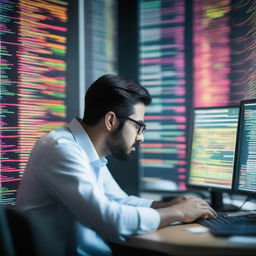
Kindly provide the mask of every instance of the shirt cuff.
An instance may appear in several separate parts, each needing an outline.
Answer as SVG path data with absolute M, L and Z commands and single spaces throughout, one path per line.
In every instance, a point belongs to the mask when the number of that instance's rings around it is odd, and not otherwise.
M 139 225 L 139 229 L 138 234 L 142 234 L 156 230 L 159 226 L 160 222 L 160 217 L 159 213 L 155 210 L 151 208 L 139 207 L 138 210 L 140 223 Z
M 126 197 L 122 202 L 121 200 L 121 203 L 134 206 L 141 207 L 151 207 L 152 204 L 154 200 L 142 198 L 135 196 L 128 196 L 130 197 Z

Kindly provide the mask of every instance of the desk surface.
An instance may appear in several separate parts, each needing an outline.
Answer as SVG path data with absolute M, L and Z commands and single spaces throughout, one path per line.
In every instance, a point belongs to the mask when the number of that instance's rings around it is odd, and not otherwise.
M 200 224 L 186 224 L 182 225 L 169 226 L 165 228 L 144 235 L 136 236 L 129 238 L 125 243 L 125 245 L 133 247 L 152 250 L 153 251 L 165 253 L 169 255 L 237 255 L 256 255 L 256 243 L 252 244 L 236 243 L 231 243 L 228 238 L 224 238 L 216 237 L 207 232 L 207 233 L 194 234 L 185 230 L 190 227 L 196 227 Z

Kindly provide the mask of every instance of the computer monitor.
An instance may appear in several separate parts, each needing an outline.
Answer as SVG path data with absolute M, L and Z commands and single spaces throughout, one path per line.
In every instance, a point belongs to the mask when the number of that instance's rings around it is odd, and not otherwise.
M 239 111 L 239 106 L 233 106 L 231 107 L 219 107 L 195 108 L 193 111 L 189 152 L 187 182 L 187 186 L 190 188 L 204 189 L 211 192 L 211 203 L 213 208 L 219 211 L 234 210 L 235 208 L 230 206 L 224 205 L 222 201 L 222 192 L 231 192 L 234 166 L 234 161 Z
M 237 142 L 236 151 L 237 149 L 235 164 L 234 182 L 233 186 L 236 193 L 237 192 L 253 196 L 256 196 L 256 99 L 252 100 L 247 100 L 241 101 L 239 121 L 237 138 Z

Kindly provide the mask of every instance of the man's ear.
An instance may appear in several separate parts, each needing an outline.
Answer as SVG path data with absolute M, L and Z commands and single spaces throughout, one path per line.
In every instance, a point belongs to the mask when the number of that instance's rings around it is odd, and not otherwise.
M 115 131 L 117 129 L 119 122 L 114 112 L 110 111 L 106 113 L 105 118 L 105 126 L 108 131 L 111 132 Z

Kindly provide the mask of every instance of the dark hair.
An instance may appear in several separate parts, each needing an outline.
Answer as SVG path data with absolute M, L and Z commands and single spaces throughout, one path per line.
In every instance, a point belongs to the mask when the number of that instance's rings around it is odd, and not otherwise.
M 142 103 L 147 106 L 151 103 L 152 99 L 147 89 L 146 89 L 139 84 L 133 81 L 117 75 L 110 74 L 106 74 L 97 79 L 89 88 L 86 93 L 85 98 L 85 105 L 83 121 L 88 125 L 92 126 L 98 123 L 100 119 L 104 117 L 107 112 L 112 111 L 120 115 L 129 116 L 134 113 L 133 106 L 138 103 Z

